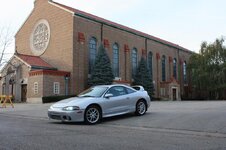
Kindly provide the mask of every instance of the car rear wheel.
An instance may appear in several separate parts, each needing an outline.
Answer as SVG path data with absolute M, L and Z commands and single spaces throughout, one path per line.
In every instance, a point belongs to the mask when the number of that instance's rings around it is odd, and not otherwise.
M 135 114 L 139 116 L 144 115 L 145 114 L 147 110 L 147 106 L 144 100 L 139 100 L 136 105 L 136 110 Z
M 85 123 L 90 124 L 95 124 L 99 122 L 101 118 L 101 114 L 100 110 L 97 106 L 93 105 L 91 106 L 90 106 L 86 109 L 84 118 L 85 122 Z

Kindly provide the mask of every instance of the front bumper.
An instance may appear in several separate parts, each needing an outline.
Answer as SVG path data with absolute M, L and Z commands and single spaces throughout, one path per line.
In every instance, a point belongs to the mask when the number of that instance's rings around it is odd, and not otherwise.
M 51 109 L 51 107 L 48 111 L 48 117 L 51 119 L 64 121 L 62 122 L 83 122 L 84 120 L 84 110 L 67 111 L 64 111 L 60 109 Z

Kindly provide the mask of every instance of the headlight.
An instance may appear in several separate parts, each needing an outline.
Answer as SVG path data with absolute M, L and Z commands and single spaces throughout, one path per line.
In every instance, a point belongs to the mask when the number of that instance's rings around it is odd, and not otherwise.
M 77 106 L 66 106 L 68 107 L 64 107 L 63 110 L 68 111 L 78 110 L 81 109 Z
M 49 109 L 53 109 L 53 105 L 52 107 L 51 105 Z

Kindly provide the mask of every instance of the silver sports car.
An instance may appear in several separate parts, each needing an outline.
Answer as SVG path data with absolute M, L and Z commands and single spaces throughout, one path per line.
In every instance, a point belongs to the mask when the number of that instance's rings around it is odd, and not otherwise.
M 150 98 L 148 94 L 142 86 L 131 87 L 124 85 L 102 85 L 100 86 L 95 86 L 88 89 L 83 92 L 76 97 L 71 98 L 60 101 L 52 105 L 48 110 L 48 114 L 49 118 L 63 121 L 64 122 L 80 122 L 84 121 L 88 124 L 94 124 L 99 122 L 102 118 L 120 115 L 133 112 L 137 115 L 144 115 L 150 105 Z

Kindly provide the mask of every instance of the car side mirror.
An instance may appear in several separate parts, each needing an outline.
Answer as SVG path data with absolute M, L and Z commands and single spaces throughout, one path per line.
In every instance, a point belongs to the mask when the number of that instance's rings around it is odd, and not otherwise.
M 110 94 L 105 94 L 105 98 L 107 98 L 107 99 L 114 96 L 113 95 L 113 94 L 108 93 Z

